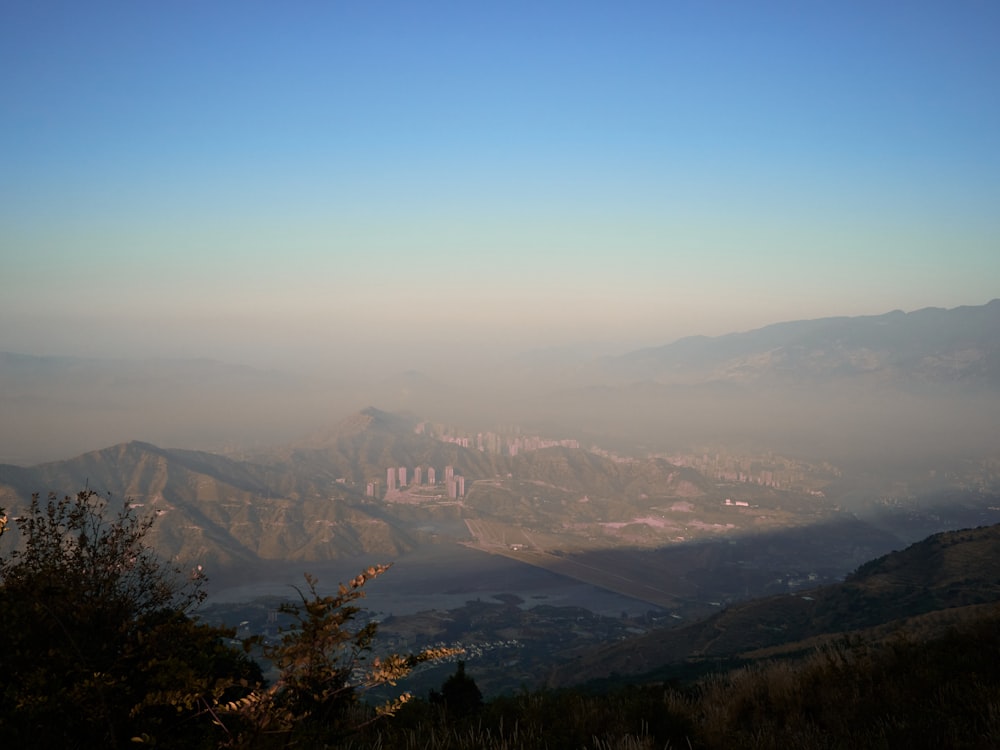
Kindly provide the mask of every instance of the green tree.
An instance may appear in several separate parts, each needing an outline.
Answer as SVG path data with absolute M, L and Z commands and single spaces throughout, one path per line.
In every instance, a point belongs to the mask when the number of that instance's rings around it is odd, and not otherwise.
M 432 691 L 430 697 L 431 703 L 444 705 L 449 714 L 458 718 L 467 716 L 476 712 L 483 706 L 483 697 L 474 679 L 466 674 L 464 661 L 458 660 L 456 672 L 444 681 L 440 692 Z
M 145 542 L 153 520 L 139 518 L 127 499 L 113 516 L 106 501 L 90 490 L 60 499 L 51 495 L 45 503 L 33 495 L 28 511 L 15 522 L 21 537 L 12 550 L 0 556 L 0 735 L 9 747 L 121 747 L 137 736 L 164 746 L 193 747 L 214 745 L 216 728 L 205 710 L 221 699 L 234 699 L 260 681 L 260 669 L 243 652 L 228 645 L 232 632 L 198 623 L 190 614 L 203 597 L 201 568 L 187 575 L 162 561 Z

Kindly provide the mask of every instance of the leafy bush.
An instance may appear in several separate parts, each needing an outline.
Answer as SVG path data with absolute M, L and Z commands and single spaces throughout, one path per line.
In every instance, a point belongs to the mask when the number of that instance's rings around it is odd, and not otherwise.
M 45 503 L 35 494 L 25 515 L 16 521 L 22 543 L 0 558 L 0 640 L 0 733 L 9 747 L 119 747 L 137 736 L 155 740 L 162 746 L 194 747 L 213 744 L 213 727 L 202 709 L 225 694 L 235 698 L 242 687 L 260 679 L 260 669 L 240 651 L 227 645 L 231 632 L 197 623 L 189 614 L 202 599 L 200 570 L 188 576 L 162 562 L 144 543 L 152 521 L 139 519 L 128 502 L 110 519 L 106 502 L 93 491 L 84 491 L 71 498 L 50 496 Z

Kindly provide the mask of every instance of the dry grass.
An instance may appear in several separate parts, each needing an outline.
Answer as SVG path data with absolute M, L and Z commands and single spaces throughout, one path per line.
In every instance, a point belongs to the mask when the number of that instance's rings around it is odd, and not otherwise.
M 995 748 L 1000 737 L 1000 609 L 995 607 L 980 617 L 966 621 L 930 639 L 903 634 L 880 644 L 848 639 L 822 645 L 803 658 L 768 661 L 709 676 L 689 686 L 637 686 L 602 695 L 587 695 L 571 690 L 528 692 L 492 700 L 470 721 L 454 721 L 432 706 L 415 707 L 369 736 L 355 738 L 347 747 L 416 750 L 504 750 L 544 748 L 548 750 L 651 750 L 660 748 L 750 750 L 846 750 L 850 748 Z

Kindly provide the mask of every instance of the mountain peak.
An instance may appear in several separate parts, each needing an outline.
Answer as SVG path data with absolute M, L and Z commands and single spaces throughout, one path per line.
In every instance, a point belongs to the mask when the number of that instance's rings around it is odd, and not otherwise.
M 384 411 L 373 406 L 369 406 L 359 412 L 345 418 L 338 424 L 336 432 L 342 434 L 354 434 L 364 431 L 398 431 L 402 428 L 410 427 L 410 421 L 400 415 Z

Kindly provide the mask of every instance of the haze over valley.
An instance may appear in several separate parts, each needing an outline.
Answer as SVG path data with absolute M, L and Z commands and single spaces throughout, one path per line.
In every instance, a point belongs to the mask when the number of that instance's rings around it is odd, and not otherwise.
M 395 563 L 369 590 L 363 617 L 378 620 L 386 649 L 455 644 L 487 693 L 621 676 L 669 680 L 680 671 L 798 652 L 847 632 L 879 643 L 895 628 L 940 631 L 1000 598 L 994 579 L 1000 495 L 1000 5 L 923 3 L 398 3 L 78 3 L 46 0 L 0 6 L 0 505 L 9 517 L 0 552 L 15 550 L 30 498 L 96 490 L 114 512 L 127 500 L 153 523 L 150 541 L 165 559 L 208 573 L 205 617 L 267 639 L 276 637 L 281 605 L 310 572 L 327 592 L 373 563 Z M 437 687 L 450 665 L 427 670 L 422 688 Z
M 1000 523 L 999 401 L 1000 301 L 981 306 L 784 323 L 740 334 L 681 340 L 665 347 L 576 362 L 570 374 L 560 358 L 514 362 L 500 372 L 447 380 L 447 370 L 431 375 L 409 372 L 368 385 L 337 383 L 210 362 L 67 360 L 5 354 L 1 359 L 7 425 L 27 402 L 38 424 L 77 425 L 64 439 L 92 443 L 109 427 L 155 437 L 161 410 L 179 440 L 216 442 L 213 450 L 160 446 L 143 439 L 93 447 L 73 457 L 0 467 L 0 503 L 14 516 L 32 494 L 92 488 L 155 516 L 153 540 L 165 557 L 209 570 L 218 604 L 285 595 L 307 570 L 332 585 L 373 561 L 397 561 L 398 584 L 388 575 L 370 605 L 411 640 L 450 633 L 455 641 L 472 636 L 426 618 L 430 612 L 462 611 L 469 601 L 514 596 L 519 604 L 493 626 L 499 632 L 547 632 L 508 621 L 512 614 L 550 605 L 555 633 L 561 607 L 632 618 L 635 632 L 694 621 L 740 601 L 834 583 L 865 562 L 939 531 Z M 40 396 L 74 376 L 74 392 L 91 396 L 80 404 Z M 365 407 L 334 419 L 335 404 L 367 396 L 396 408 Z M 7 453 L 29 447 L 30 424 L 20 433 L 5 433 Z M 592 638 L 618 637 L 613 626 L 598 618 Z M 531 660 L 525 674 L 554 666 Z M 281 441 L 296 425 L 313 427 Z M 299 407 L 280 415 L 280 403 Z M 39 432 L 37 446 L 53 445 Z
M 292 368 L 263 370 L 210 360 L 110 359 L 0 354 L 4 386 L 0 401 L 5 428 L 0 443 L 0 460 L 21 464 L 55 460 L 99 446 L 138 439 L 153 443 L 233 453 L 297 439 L 307 432 L 324 430 L 367 404 L 481 431 L 505 424 L 549 435 L 567 434 L 609 448 L 624 446 L 652 451 L 689 448 L 697 441 L 748 442 L 775 449 L 794 446 L 799 453 L 816 449 L 812 458 L 904 460 L 918 456 L 965 455 L 991 437 L 998 379 L 997 330 L 1000 302 L 985 305 L 779 323 L 758 330 L 715 337 L 689 337 L 662 346 L 589 359 L 560 350 L 537 352 L 497 363 L 457 357 L 425 371 L 376 369 L 352 378 L 338 370 L 303 373 Z

